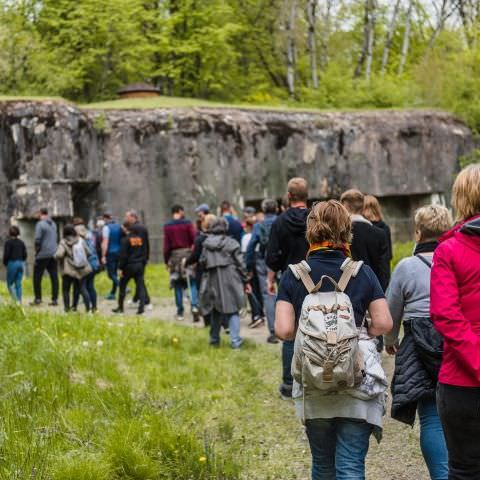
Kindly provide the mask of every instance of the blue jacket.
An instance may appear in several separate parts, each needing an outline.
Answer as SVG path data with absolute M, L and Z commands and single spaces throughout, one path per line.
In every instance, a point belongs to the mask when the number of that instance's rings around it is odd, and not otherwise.
M 110 222 L 110 223 L 105 224 L 109 231 L 108 251 L 106 252 L 109 254 L 119 254 L 121 249 L 121 241 L 123 234 L 122 228 L 118 223 L 114 222 Z
M 253 271 L 255 259 L 255 253 L 257 246 L 260 242 L 260 229 L 262 224 L 271 225 L 273 224 L 277 217 L 277 215 L 273 214 L 267 214 L 263 222 L 255 224 L 253 227 L 252 234 L 250 241 L 247 248 L 246 257 L 246 267 L 249 272 Z M 265 258 L 265 248 L 261 248 L 260 254 Z

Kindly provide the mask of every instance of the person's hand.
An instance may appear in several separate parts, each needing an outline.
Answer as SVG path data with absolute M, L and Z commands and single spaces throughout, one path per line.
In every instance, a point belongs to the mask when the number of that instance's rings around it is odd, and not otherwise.
M 245 286 L 244 290 L 247 295 L 251 294 L 253 290 L 252 291 L 252 287 L 250 283 L 246 283 L 248 284 L 245 284 Z
M 276 287 L 275 282 L 272 282 L 271 279 L 267 279 L 267 290 L 269 295 L 275 295 L 276 293 Z
M 398 351 L 399 347 L 398 343 L 393 344 L 395 345 L 386 346 L 385 348 L 386 352 L 390 355 L 395 355 Z
M 106 265 L 107 261 L 106 256 L 102 256 L 101 261 L 102 265 Z

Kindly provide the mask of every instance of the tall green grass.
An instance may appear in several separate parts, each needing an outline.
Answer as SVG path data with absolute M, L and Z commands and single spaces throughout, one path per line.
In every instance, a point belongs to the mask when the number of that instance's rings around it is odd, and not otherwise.
M 226 344 L 220 349 L 209 349 L 207 331 L 150 320 L 126 317 L 106 318 L 74 314 L 57 315 L 27 310 L 25 317 L 17 306 L 0 307 L 0 479 L 102 480 L 111 479 L 247 479 L 302 478 L 302 468 L 298 468 L 298 458 L 308 461 L 294 433 L 299 427 L 290 407 L 286 408 L 275 392 L 280 366 L 278 349 L 248 345 L 240 352 L 231 350 Z M 297 457 L 297 466 L 285 466 L 286 462 L 278 460 L 288 455 Z

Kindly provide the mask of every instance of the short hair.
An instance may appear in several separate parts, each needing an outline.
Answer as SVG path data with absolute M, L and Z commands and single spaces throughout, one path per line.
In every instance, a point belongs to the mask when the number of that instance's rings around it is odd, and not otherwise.
M 77 236 L 77 233 L 74 227 L 74 225 L 70 224 L 66 224 L 63 229 L 63 235 L 64 237 L 73 236 Z
M 202 222 L 201 223 L 201 227 L 202 231 L 207 232 L 210 224 L 211 223 L 216 220 L 217 217 L 213 214 L 209 213 L 207 214 L 206 214 Z
M 383 220 L 383 218 L 381 206 L 378 200 L 375 196 L 371 195 L 366 195 L 364 198 L 363 216 L 369 220 L 373 222 L 377 222 Z
M 287 191 L 289 195 L 289 199 L 292 201 L 308 201 L 308 181 L 300 177 L 296 177 L 289 180 L 287 187 Z
M 41 208 L 40 209 L 40 214 L 43 215 L 48 215 L 48 208 L 44 207 L 43 207 Z
M 452 203 L 456 211 L 457 218 L 460 220 L 466 220 L 480 213 L 480 162 L 466 167 L 458 174 L 453 186 L 452 197 Z
M 277 211 L 277 204 L 276 200 L 272 199 L 263 199 L 261 207 L 262 211 L 266 214 L 275 214 Z
M 221 212 L 230 211 L 232 207 L 230 202 L 225 200 L 221 202 L 220 207 Z
M 19 227 L 14 225 L 9 228 L 9 236 L 17 238 L 16 237 L 20 236 L 20 231 Z
M 307 218 L 306 227 L 306 238 L 310 245 L 327 241 L 332 243 L 336 246 L 340 246 L 346 243 L 350 243 L 352 234 L 352 224 L 349 212 L 339 201 L 335 200 L 321 201 L 313 206 Z
M 127 210 L 126 214 L 135 218 L 138 220 L 139 220 L 139 215 L 137 211 L 133 209 L 128 209 L 130 210 Z
M 171 211 L 172 214 L 180 213 L 185 211 L 184 207 L 181 205 L 177 204 L 172 206 Z
M 356 189 L 350 189 L 346 191 L 341 195 L 340 201 L 347 209 L 351 214 L 362 214 L 364 207 L 364 200 L 365 198 L 363 193 Z
M 435 240 L 452 227 L 453 221 L 450 211 L 446 207 L 439 205 L 427 205 L 416 210 L 414 218 L 415 226 L 416 231 L 419 233 L 422 241 L 431 240 Z
M 80 225 L 84 225 L 85 223 L 83 219 L 79 217 L 74 217 L 73 221 L 73 225 L 75 226 Z

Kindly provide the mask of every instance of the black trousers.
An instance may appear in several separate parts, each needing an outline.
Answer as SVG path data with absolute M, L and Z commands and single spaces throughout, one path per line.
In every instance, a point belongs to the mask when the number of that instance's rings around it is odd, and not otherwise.
M 89 295 L 86 284 L 86 276 L 80 280 L 74 278 L 68 275 L 62 275 L 62 290 L 64 306 L 65 311 L 69 312 L 71 304 L 70 300 L 71 296 L 72 287 L 78 288 L 84 302 L 87 312 L 90 311 L 91 304 Z
M 480 479 L 480 388 L 458 387 L 439 383 L 437 391 L 437 405 L 446 441 L 449 458 L 449 480 L 475 480 Z
M 55 302 L 58 300 L 59 287 L 58 274 L 57 261 L 52 257 L 48 258 L 36 259 L 34 264 L 33 277 L 33 282 L 35 301 L 40 302 L 42 299 L 42 285 L 41 287 L 42 280 L 45 270 L 47 270 L 50 277 L 52 289 L 52 301 Z
M 126 291 L 128 283 L 132 278 L 135 282 L 136 286 L 136 294 L 139 303 L 138 312 L 143 314 L 145 303 L 145 296 L 146 298 L 145 289 L 144 276 L 145 266 L 140 263 L 127 265 L 123 271 L 120 281 L 119 308 L 123 311 L 124 307 L 124 302 L 126 295 Z

